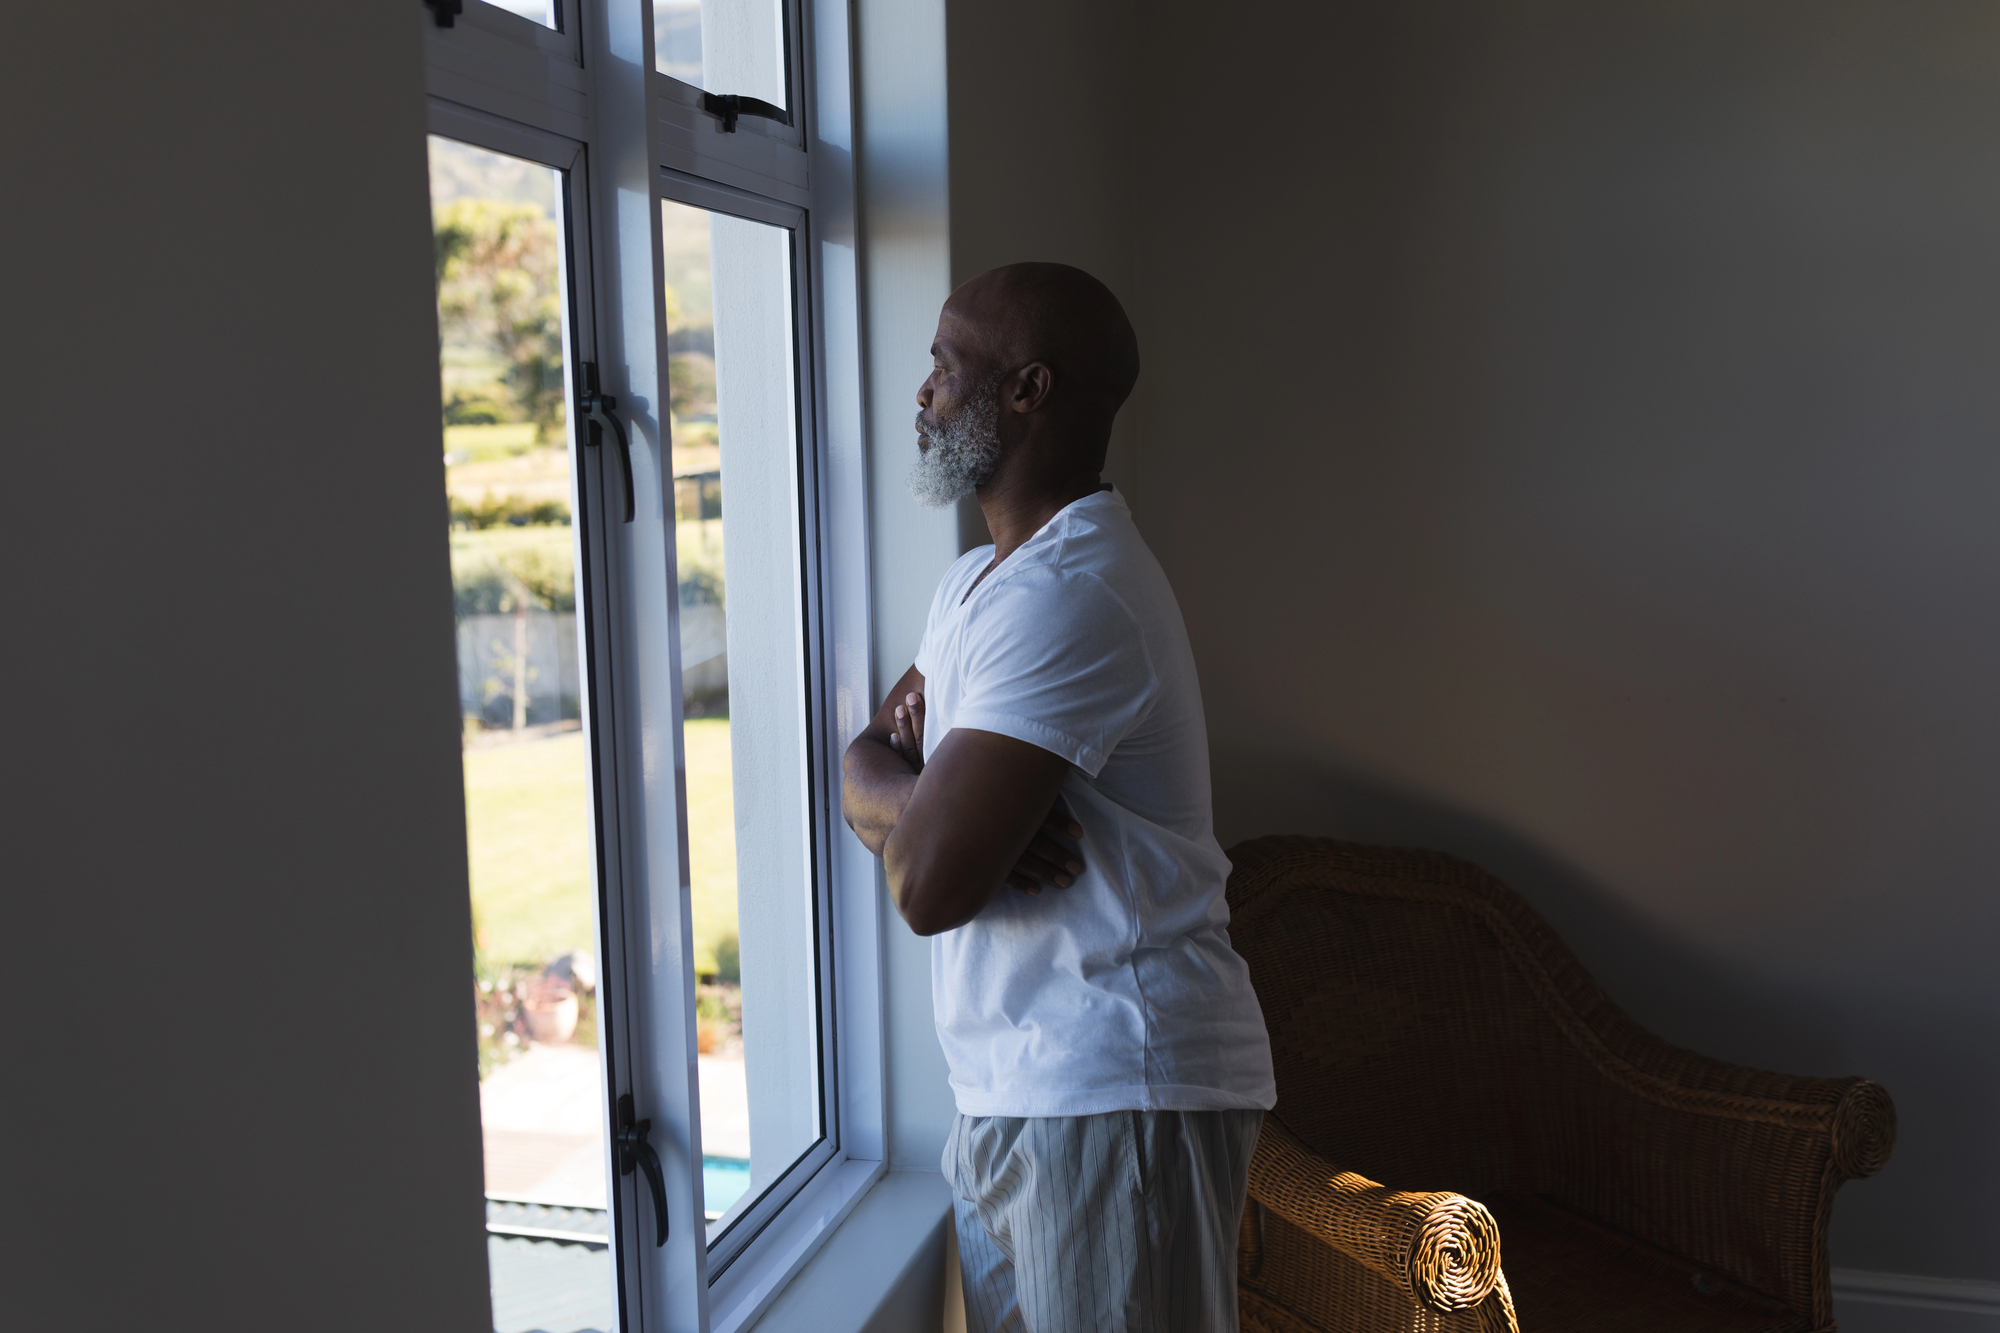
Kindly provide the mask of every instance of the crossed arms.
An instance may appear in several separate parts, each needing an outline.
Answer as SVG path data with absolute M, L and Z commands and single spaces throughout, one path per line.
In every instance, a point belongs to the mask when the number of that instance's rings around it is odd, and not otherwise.
M 843 762 L 843 805 L 846 821 L 869 849 L 884 860 L 889 888 L 902 916 L 917 934 L 927 936 L 954 928 L 975 916 L 1004 885 L 1035 895 L 1045 885 L 1065 889 L 1082 868 L 1080 855 L 1055 839 L 1080 837 L 1083 831 L 1057 797 L 1070 762 L 1039 746 L 992 732 L 954 727 L 927 764 L 923 758 L 924 678 L 914 665 L 892 691 L 871 723 L 848 747 Z

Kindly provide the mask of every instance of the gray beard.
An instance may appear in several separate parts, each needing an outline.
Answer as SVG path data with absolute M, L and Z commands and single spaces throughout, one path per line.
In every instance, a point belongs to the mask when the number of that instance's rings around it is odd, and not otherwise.
M 971 494 L 994 474 L 1002 451 L 997 426 L 1000 377 L 996 376 L 949 419 L 940 419 L 925 433 L 929 447 L 920 451 L 907 480 L 912 494 L 919 503 L 932 509 L 947 506 Z M 918 416 L 918 430 L 924 431 L 922 412 Z

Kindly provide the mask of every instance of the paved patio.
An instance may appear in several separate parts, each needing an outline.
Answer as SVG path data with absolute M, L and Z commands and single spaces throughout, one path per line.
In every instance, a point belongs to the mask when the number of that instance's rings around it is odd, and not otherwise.
M 538 1045 L 488 1075 L 481 1088 L 487 1195 L 500 1202 L 489 1203 L 489 1260 L 495 1333 L 608 1333 L 615 1320 L 609 1250 L 573 1237 L 566 1241 L 504 1233 L 516 1230 L 608 1235 L 603 1098 L 597 1050 L 565 1045 Z M 749 1158 L 748 1107 L 742 1060 L 699 1057 L 703 1144 L 708 1158 Z M 704 1167 L 714 1193 L 726 1176 Z

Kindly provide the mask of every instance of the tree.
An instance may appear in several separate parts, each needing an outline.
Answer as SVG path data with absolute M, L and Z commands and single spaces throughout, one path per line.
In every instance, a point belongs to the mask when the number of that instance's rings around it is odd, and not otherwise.
M 716 409 L 716 385 L 713 359 L 700 353 L 681 353 L 670 356 L 669 373 L 672 415 L 677 420 L 698 414 L 713 414 Z
M 562 340 L 558 237 L 555 224 L 535 206 L 471 198 L 446 205 L 437 216 L 434 238 L 441 337 L 445 343 L 481 347 L 493 353 L 506 367 L 505 381 L 521 420 L 533 422 L 540 442 L 563 423 Z

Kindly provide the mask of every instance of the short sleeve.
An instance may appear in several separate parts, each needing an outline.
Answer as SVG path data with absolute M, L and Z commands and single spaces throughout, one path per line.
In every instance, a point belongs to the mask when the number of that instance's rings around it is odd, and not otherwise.
M 1148 715 L 1156 695 L 1156 678 L 1139 624 L 1123 601 L 1094 575 L 1033 570 L 1005 580 L 982 599 L 967 636 L 961 695 L 952 726 L 989 731 L 1017 738 L 1060 755 L 1095 778 L 1117 745 Z

